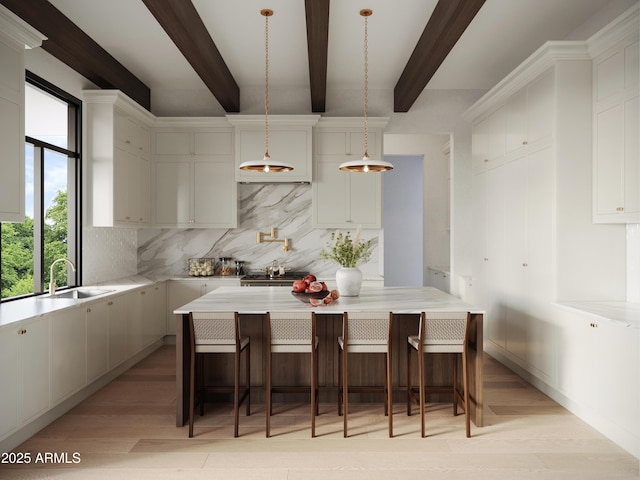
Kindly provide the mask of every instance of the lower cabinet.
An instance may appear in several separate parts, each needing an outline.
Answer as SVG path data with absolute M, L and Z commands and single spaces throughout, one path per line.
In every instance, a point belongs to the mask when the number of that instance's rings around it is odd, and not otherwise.
M 107 301 L 101 301 L 85 307 L 86 329 L 87 359 L 86 377 L 88 383 L 98 378 L 109 370 L 109 306 Z
M 614 322 L 601 319 L 576 311 L 562 311 L 563 321 L 558 328 L 559 337 L 562 338 L 562 347 L 558 349 L 559 363 L 563 367 L 558 370 L 558 390 L 581 406 L 580 417 L 604 419 L 610 425 L 603 427 L 610 432 L 612 428 L 624 432 L 630 437 L 637 437 L 640 430 L 640 386 L 637 380 L 640 376 L 640 355 L 638 330 Z
M 86 385 L 86 366 L 87 362 L 86 321 L 84 308 L 75 308 L 51 314 L 50 323 L 50 397 L 51 405 L 55 405 Z
M 239 278 L 199 278 L 195 277 L 191 279 L 177 280 L 171 280 L 168 282 L 167 291 L 166 330 L 166 334 L 175 335 L 176 331 L 176 319 L 173 313 L 174 310 L 221 286 L 240 286 Z
M 49 345 L 50 329 L 50 316 L 47 315 L 19 323 L 18 332 L 18 417 L 20 423 L 25 423 L 45 412 L 49 408 L 50 374 L 49 368 L 50 354 Z
M 85 387 L 136 355 L 165 336 L 167 299 L 165 281 L 105 298 L 87 302 L 75 307 L 61 310 L 0 327 L 0 384 L 3 390 L 0 399 L 0 441 L 12 434 L 79 392 Z M 202 285 L 197 281 L 199 294 Z

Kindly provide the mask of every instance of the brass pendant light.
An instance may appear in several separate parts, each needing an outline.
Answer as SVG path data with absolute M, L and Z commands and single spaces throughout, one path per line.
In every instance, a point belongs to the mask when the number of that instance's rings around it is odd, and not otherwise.
M 268 56 L 268 18 L 274 14 L 273 10 L 267 9 L 261 9 L 260 14 L 265 17 L 265 153 L 263 159 L 247 161 L 240 164 L 239 169 L 247 171 L 268 173 L 275 172 L 286 172 L 291 171 L 295 168 L 291 165 L 283 162 L 272 161 L 269 154 L 269 129 L 268 106 L 269 57 Z
M 373 13 L 371 9 L 362 9 L 359 14 L 364 18 L 364 154 L 361 160 L 348 161 L 343 163 L 339 166 L 339 170 L 350 172 L 361 172 L 365 173 L 372 172 L 383 172 L 394 168 L 391 163 L 382 160 L 370 159 L 368 152 L 368 18 Z

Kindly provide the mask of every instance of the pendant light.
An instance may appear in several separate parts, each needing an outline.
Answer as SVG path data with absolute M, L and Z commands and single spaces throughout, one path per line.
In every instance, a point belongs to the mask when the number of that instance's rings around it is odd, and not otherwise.
M 373 13 L 371 9 L 362 9 L 359 14 L 364 18 L 364 154 L 361 160 L 348 161 L 341 164 L 338 169 L 349 172 L 361 172 L 365 173 L 372 172 L 383 172 L 394 168 L 391 163 L 381 160 L 370 159 L 368 152 L 368 18 Z
M 239 168 L 246 171 L 267 173 L 274 172 L 286 172 L 291 171 L 295 168 L 291 165 L 283 162 L 272 161 L 269 154 L 269 129 L 268 106 L 268 90 L 269 72 L 268 49 L 268 18 L 273 15 L 273 10 L 267 9 L 261 9 L 260 14 L 265 17 L 265 152 L 264 157 L 260 160 L 253 160 L 244 162 L 240 164 Z

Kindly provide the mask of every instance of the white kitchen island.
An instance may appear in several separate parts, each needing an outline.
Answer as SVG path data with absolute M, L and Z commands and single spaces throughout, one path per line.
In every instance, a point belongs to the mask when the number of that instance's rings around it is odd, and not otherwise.
M 363 287 L 358 297 L 342 297 L 328 305 L 314 307 L 293 297 L 290 287 L 221 287 L 175 310 L 176 318 L 176 385 L 177 391 L 176 408 L 176 425 L 183 426 L 188 416 L 188 363 L 189 355 L 188 328 L 188 316 L 190 312 L 236 311 L 240 314 L 243 333 L 252 336 L 252 370 L 251 375 L 252 393 L 264 393 L 264 313 L 276 311 L 314 311 L 319 317 L 317 332 L 320 339 L 320 384 L 322 401 L 322 389 L 332 395 L 337 391 L 337 356 L 336 341 L 341 329 L 341 316 L 346 311 L 370 311 L 377 310 L 390 311 L 395 314 L 392 347 L 392 359 L 394 371 L 394 389 L 398 398 L 406 398 L 406 336 L 417 334 L 418 316 L 422 311 L 468 311 L 472 314 L 468 348 L 468 357 L 470 376 L 471 417 L 477 427 L 483 425 L 482 357 L 483 353 L 483 310 L 432 287 Z M 443 353 L 433 364 L 431 380 L 437 385 L 446 385 L 451 378 L 452 358 Z M 367 359 L 361 363 L 363 377 L 375 382 L 379 374 L 372 362 Z M 220 372 L 214 372 L 217 378 Z

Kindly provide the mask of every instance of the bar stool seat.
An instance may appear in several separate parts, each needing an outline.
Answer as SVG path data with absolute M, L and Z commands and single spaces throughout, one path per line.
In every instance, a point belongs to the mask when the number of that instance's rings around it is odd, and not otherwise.
M 469 312 L 421 312 L 418 336 L 408 336 L 407 351 L 407 415 L 411 415 L 411 404 L 412 400 L 419 404 L 420 408 L 421 428 L 421 436 L 425 438 L 425 396 L 427 391 L 447 391 L 453 393 L 453 414 L 457 416 L 457 409 L 459 402 L 463 406 L 465 413 L 466 436 L 470 437 L 469 387 L 468 382 L 467 345 L 470 316 Z M 424 358 L 426 353 L 456 353 L 453 369 L 453 382 L 451 387 L 434 387 L 425 385 L 425 375 Z M 418 351 L 418 374 L 419 378 L 418 397 L 416 397 L 416 390 L 411 383 L 411 351 Z M 458 357 L 462 358 L 462 395 L 458 390 Z
M 315 438 L 315 417 L 318 413 L 318 347 L 319 341 L 316 335 L 316 317 L 314 312 L 266 312 L 266 397 L 267 402 L 266 411 L 266 436 L 270 438 L 270 432 L 272 409 L 272 393 L 295 393 L 303 391 L 310 391 L 311 397 L 311 436 Z M 281 353 L 310 353 L 311 366 L 310 387 L 303 387 L 273 386 L 272 371 L 273 355 Z
M 393 437 L 392 392 L 391 346 L 391 332 L 393 313 L 386 311 L 377 311 L 357 312 L 353 311 L 343 313 L 343 324 L 342 335 L 338 337 L 339 380 L 338 413 L 344 416 L 343 428 L 344 438 L 348 437 L 348 392 L 382 392 L 384 396 L 384 411 L 388 418 L 388 431 L 389 437 Z M 384 386 L 362 386 L 348 387 L 348 359 L 350 355 L 360 353 L 379 353 L 385 355 Z
M 210 391 L 218 393 L 233 393 L 234 423 L 234 438 L 239 436 L 239 408 L 246 398 L 246 415 L 250 416 L 250 337 L 241 335 L 238 316 L 237 312 L 196 312 L 189 314 L 189 327 L 191 348 L 190 359 L 189 425 L 189 437 L 193 437 L 193 430 L 195 405 L 199 399 L 200 407 L 200 414 L 204 415 L 205 392 Z M 204 385 L 204 355 L 230 353 L 234 354 L 234 386 L 210 386 Z M 245 384 L 240 391 L 240 365 L 242 352 L 245 352 Z M 196 370 L 200 378 L 199 386 L 196 390 Z

